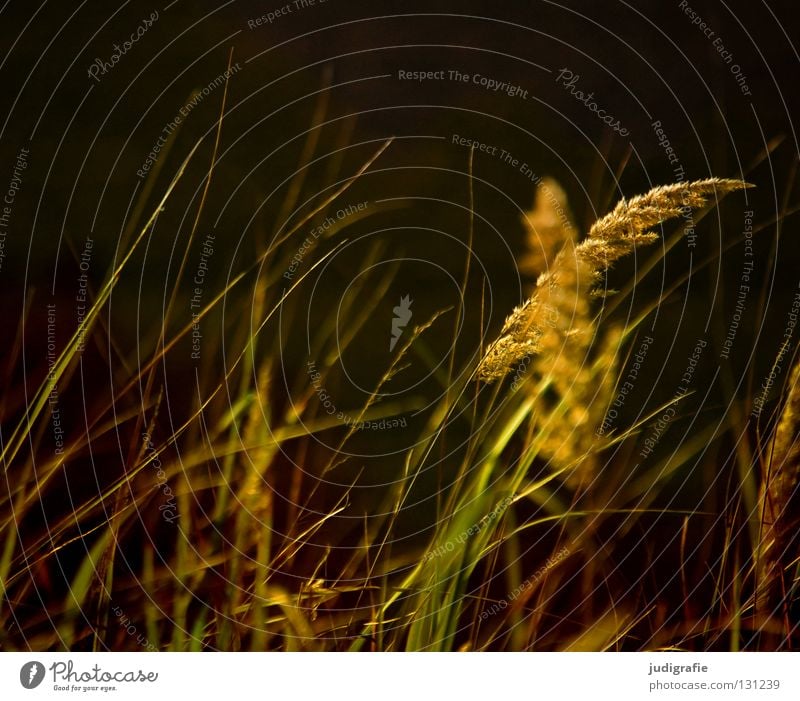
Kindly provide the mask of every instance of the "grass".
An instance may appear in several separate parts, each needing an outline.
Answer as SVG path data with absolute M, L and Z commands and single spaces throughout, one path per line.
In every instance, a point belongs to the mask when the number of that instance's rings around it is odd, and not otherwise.
M 748 498 L 744 473 L 729 471 L 724 494 L 715 479 L 730 439 L 746 429 L 732 420 L 722 431 L 713 417 L 691 411 L 691 393 L 643 409 L 630 423 L 599 432 L 627 375 L 653 309 L 671 299 L 669 288 L 622 322 L 613 311 L 632 297 L 633 281 L 613 296 L 607 285 L 610 264 L 661 240 L 667 222 L 694 210 L 696 225 L 707 207 L 745 183 L 713 179 L 664 186 L 620 203 L 579 238 L 560 187 L 548 180 L 525 221 L 530 241 L 521 266 L 539 275 L 529 299 L 513 312 L 492 342 L 473 354 L 453 352 L 437 367 L 431 349 L 465 309 L 442 308 L 407 331 L 360 407 L 343 419 L 326 411 L 320 389 L 339 386 L 336 369 L 369 324 L 371 308 L 350 302 L 327 311 L 307 340 L 308 357 L 318 359 L 313 383 L 302 362 L 289 363 L 281 329 L 306 327 L 304 286 L 339 250 L 354 219 L 332 228 L 304 252 L 304 271 L 286 283 L 302 229 L 322 219 L 393 144 L 385 142 L 319 200 L 301 206 L 302 175 L 283 206 L 291 223 L 244 268 L 204 295 L 204 304 L 191 321 L 172 313 L 187 294 L 181 282 L 198 245 L 194 242 L 217 159 L 218 128 L 203 192 L 166 314 L 137 348 L 119 349 L 103 316 L 187 169 L 194 168 L 203 143 L 195 146 L 94 296 L 83 327 L 68 338 L 30 396 L 12 391 L 3 395 L 2 462 L 5 488 L 0 499 L 0 645 L 7 650 L 490 650 L 781 649 L 796 646 L 797 546 L 791 513 L 797 482 L 797 365 L 774 423 L 754 443 L 761 489 Z M 413 431 L 412 447 L 397 451 L 397 470 L 362 495 L 365 466 L 359 459 L 359 425 L 418 409 L 414 395 L 387 400 L 383 395 L 411 363 L 429 365 L 435 399 Z M 665 411 L 675 418 L 670 430 L 683 436 L 644 460 L 635 457 Z M 378 268 L 358 279 L 361 297 L 380 301 L 396 272 Z M 77 414 L 61 451 L 52 452 L 52 424 L 58 406 Z M 470 297 L 476 272 L 470 265 L 475 219 L 471 219 L 460 283 L 461 305 Z M 702 509 L 688 507 L 673 492 L 696 474 L 706 495 Z M 22 323 L 8 357 L 8 384 L 19 381 L 26 331 Z M 653 269 L 684 233 L 681 225 L 639 268 L 639 276 Z M 94 396 L 84 396 L 87 379 L 96 367 L 108 368 L 112 382 Z M 198 322 L 204 330 L 202 361 L 187 368 L 191 333 Z M 365 253 L 366 264 L 383 259 L 378 243 Z M 300 166 L 314 158 L 311 135 Z

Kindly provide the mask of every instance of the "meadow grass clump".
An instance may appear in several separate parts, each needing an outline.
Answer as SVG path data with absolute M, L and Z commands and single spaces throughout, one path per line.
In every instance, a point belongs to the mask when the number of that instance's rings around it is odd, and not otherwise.
M 542 455 L 567 476 L 566 481 L 574 487 L 596 473 L 596 432 L 611 401 L 616 379 L 616 358 L 622 334 L 615 328 L 598 329 L 590 300 L 604 291 L 598 289 L 602 276 L 615 261 L 660 238 L 651 228 L 706 204 L 711 196 L 719 197 L 748 185 L 742 181 L 713 178 L 657 187 L 643 195 L 621 200 L 612 211 L 596 221 L 591 227 L 586 238 L 576 244 L 563 190 L 550 181 L 540 184 L 535 206 L 527 220 L 529 227 L 529 252 L 523 260 L 529 270 L 545 265 L 529 298 L 508 317 L 499 337 L 488 348 L 478 367 L 478 378 L 489 383 L 507 376 L 514 365 L 530 358 L 531 376 L 545 384 L 528 383 L 538 395 L 531 419 L 535 430 L 548 437 L 541 446 Z M 536 240 L 536 222 L 542 223 L 544 238 Z M 592 347 L 601 347 L 599 352 L 592 354 Z
M 348 303 L 322 318 L 307 343 L 316 374 L 288 365 L 279 330 L 305 327 L 302 286 L 337 250 L 337 237 L 358 219 L 347 220 L 308 250 L 303 272 L 286 285 L 283 277 L 298 249 L 293 237 L 301 227 L 321 217 L 389 147 L 386 143 L 324 200 L 313 203 L 245 268 L 207 296 L 197 319 L 226 338 L 224 372 L 208 340 L 185 402 L 166 406 L 165 379 L 181 365 L 193 324 L 161 319 L 150 343 L 99 361 L 118 366 L 115 390 L 86 409 L 85 426 L 67 436 L 62 455 L 48 450 L 48 397 L 55 386 L 64 397 L 74 389 L 85 358 L 71 338 L 28 407 L 15 406 L 16 427 L 4 442 L 3 547 L 0 562 L 0 614 L 20 622 L 0 635 L 3 649 L 238 650 L 607 650 L 694 644 L 641 603 L 644 583 L 632 588 L 616 571 L 615 560 L 626 555 L 630 535 L 664 513 L 649 503 L 668 469 L 659 462 L 629 481 L 621 468 L 596 481 L 601 451 L 610 445 L 595 436 L 615 387 L 627 329 L 599 318 L 603 274 L 616 261 L 659 238 L 653 227 L 745 185 L 741 181 L 712 179 L 663 187 L 619 203 L 578 241 L 564 192 L 554 181 L 544 180 L 524 221 L 529 242 L 519 267 L 537 277 L 529 299 L 509 316 L 498 338 L 485 351 L 430 375 L 435 397 L 387 485 L 359 502 L 360 459 L 352 449 L 359 423 L 416 406 L 408 399 L 385 400 L 382 393 L 410 362 L 430 363 L 428 339 L 446 319 L 444 309 L 408 328 L 365 400 L 344 419 L 325 413 L 318 388 L 335 385 L 334 369 L 368 323 L 370 310 Z M 97 293 L 83 330 L 89 348 L 109 352 L 110 331 L 98 322 L 132 255 L 152 230 L 154 212 Z M 120 469 L 103 474 L 63 509 L 62 481 L 102 460 L 112 465 L 119 445 L 124 448 Z M 793 472 L 773 472 L 762 502 L 772 505 L 786 500 Z M 378 270 L 359 281 L 359 293 L 383 297 L 393 274 Z M 773 464 L 797 465 L 787 427 L 778 429 Z M 531 364 L 514 392 L 500 382 L 526 356 Z M 685 465 L 706 446 L 701 431 L 677 461 Z M 629 450 L 640 425 L 621 428 L 612 441 Z M 377 243 L 364 254 L 365 270 L 382 258 Z M 468 246 L 460 296 L 464 305 L 470 274 Z M 781 547 L 764 543 L 764 562 L 776 561 Z M 172 195 L 177 177 L 158 203 L 157 213 Z M 223 314 L 246 301 L 249 314 Z M 36 515 L 39 504 L 47 504 L 47 524 Z M 414 537 L 397 536 L 411 522 Z M 796 415 L 796 405 L 788 401 L 784 415 Z M 182 300 L 177 281 L 171 299 Z

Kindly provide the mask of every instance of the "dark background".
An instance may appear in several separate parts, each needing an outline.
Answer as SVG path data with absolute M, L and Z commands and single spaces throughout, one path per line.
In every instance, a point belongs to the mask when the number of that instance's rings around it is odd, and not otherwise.
M 765 298 L 753 294 L 730 362 L 734 377 L 758 364 L 760 376 L 774 358 L 797 277 L 798 254 L 791 216 L 776 229 L 777 212 L 797 199 L 793 176 L 798 148 L 793 118 L 797 105 L 796 13 L 791 2 L 692 4 L 740 66 L 753 97 L 746 97 L 712 43 L 676 3 L 574 2 L 359 3 L 330 0 L 250 30 L 246 21 L 278 8 L 268 3 L 176 3 L 168 7 L 148 2 L 7 4 L 2 13 L 3 123 L 0 144 L 4 184 L 20 147 L 30 148 L 29 165 L 13 209 L 0 285 L 4 312 L 15 327 L 25 299 L 32 300 L 31 318 L 39 317 L 50 294 L 70 298 L 76 285 L 76 256 L 88 235 L 96 241 L 89 278 L 99 286 L 114 259 L 132 197 L 151 187 L 144 214 L 151 212 L 181 162 L 201 136 L 208 135 L 149 240 L 115 294 L 109 323 L 121 348 L 149 343 L 175 278 L 206 170 L 223 90 L 211 91 L 188 116 L 153 180 L 142 182 L 136 175 L 164 127 L 191 97 L 225 70 L 230 49 L 242 69 L 232 77 L 217 169 L 195 246 L 214 225 L 218 243 L 206 286 L 210 291 L 247 266 L 275 235 L 300 218 L 341 179 L 352 175 L 389 136 L 397 139 L 373 167 L 336 205 L 398 197 L 397 208 L 377 212 L 348 229 L 351 244 L 320 277 L 323 299 L 341 301 L 374 240 L 384 244 L 383 260 L 403 259 L 396 280 L 366 333 L 380 341 L 358 343 L 350 353 L 355 384 L 370 386 L 385 368 L 386 320 L 402 294 L 415 297 L 415 322 L 458 301 L 453 280 L 460 280 L 468 225 L 468 150 L 449 141 L 454 133 L 505 149 L 539 176 L 554 176 L 564 187 L 581 231 L 619 199 L 674 180 L 674 173 L 650 123 L 659 119 L 689 179 L 713 176 L 748 178 L 758 189 L 736 196 L 700 228 L 695 250 L 680 244 L 619 311 L 650 301 L 693 266 L 690 314 L 684 313 L 685 286 L 661 305 L 653 330 L 666 348 L 678 331 L 689 349 L 712 318 L 711 332 L 723 338 L 740 271 L 743 210 L 753 208 L 758 232 L 755 279 Z M 466 359 L 483 333 L 488 340 L 523 294 L 514 259 L 524 242 L 520 214 L 533 200 L 533 182 L 497 156 L 477 153 L 474 161 L 476 222 L 473 297 L 486 285 L 488 299 L 481 333 L 479 304 L 468 305 L 459 350 Z M 397 80 L 397 70 L 443 70 L 480 74 L 528 89 L 528 101 L 453 81 L 417 83 Z M 307 169 L 295 215 L 280 211 L 322 90 L 331 84 L 312 166 Z M 631 132 L 627 138 L 613 132 L 554 80 L 561 67 L 580 75 L 579 85 Z M 86 74 L 96 57 L 105 59 L 155 9 L 159 19 L 97 84 Z M 608 284 L 616 288 L 629 278 L 639 261 L 623 261 Z M 434 334 L 434 358 L 450 347 L 452 324 Z M 308 306 L 312 326 L 332 312 L 318 297 Z M 303 354 L 284 353 L 289 375 L 297 371 Z M 308 224 L 284 250 L 299 246 Z M 304 328 L 286 342 L 304 344 Z M 359 392 L 342 403 L 358 407 Z M 171 323 L 186 323 L 184 310 Z M 62 321 L 60 335 L 72 330 Z
M 5 192 L 20 147 L 29 147 L 28 167 L 13 208 L 0 282 L 0 307 L 9 337 L 26 323 L 25 370 L 2 390 L 16 399 L 37 386 L 45 372 L 45 304 L 59 302 L 58 336 L 62 344 L 75 327 L 72 301 L 77 285 L 77 258 L 88 235 L 95 243 L 89 278 L 97 290 L 131 239 L 129 203 L 148 187 L 144 217 L 155 207 L 178 167 L 201 136 L 203 142 L 143 249 L 138 250 L 114 293 L 106 322 L 121 359 L 84 377 L 88 396 L 101 395 L 114 372 L 122 379 L 154 346 L 204 185 L 223 89 L 214 90 L 193 109 L 153 176 L 142 182 L 136 174 L 164 128 L 188 101 L 226 69 L 230 50 L 242 69 L 231 78 L 216 171 L 188 266 L 193 269 L 205 234 L 214 229 L 217 243 L 205 284 L 207 296 L 252 263 L 278 234 L 303 218 L 340 180 L 353 175 L 387 138 L 396 140 L 333 208 L 367 200 L 376 211 L 345 230 L 351 244 L 291 302 L 295 315 L 267 327 L 267 347 L 278 351 L 288 384 L 306 383 L 307 333 L 333 317 L 341 301 L 375 310 L 327 386 L 342 409 L 358 408 L 387 367 L 391 310 L 406 293 L 414 298 L 414 324 L 457 304 L 469 227 L 468 149 L 450 142 L 454 133 L 505 149 L 538 174 L 561 182 L 581 233 L 618 200 L 676 179 L 651 125 L 659 119 L 689 180 L 713 176 L 748 179 L 757 188 L 732 195 L 700 224 L 696 249 L 679 243 L 613 315 L 623 322 L 692 270 L 692 280 L 664 299 L 643 326 L 655 337 L 648 377 L 626 407 L 630 418 L 671 398 L 698 337 L 710 341 L 697 376 L 705 381 L 719 368 L 727 380 L 685 406 L 685 421 L 696 412 L 725 412 L 731 387 L 747 415 L 751 397 L 775 359 L 799 278 L 796 221 L 798 14 L 794 2 L 693 2 L 688 4 L 712 27 L 746 77 L 752 96 L 743 95 L 727 63 L 676 2 L 350 2 L 329 0 L 251 30 L 246 21 L 282 6 L 280 2 L 134 2 L 6 3 L 0 11 L 0 192 Z M 482 152 L 473 163 L 475 212 L 473 269 L 457 349 L 459 362 L 476 354 L 481 340 L 491 340 L 530 282 L 518 276 L 515 260 L 525 241 L 519 214 L 530 207 L 535 185 L 516 168 Z M 383 432 L 360 436 L 349 449 L 371 455 L 378 472 L 363 471 L 360 461 L 336 474 L 345 485 L 358 473 L 368 488 L 394 474 L 410 434 Z M 743 256 L 743 211 L 752 209 L 757 232 L 754 283 L 729 361 L 718 356 L 734 306 Z M 397 80 L 397 71 L 443 70 L 480 74 L 527 89 L 527 100 L 452 81 L 416 83 Z M 316 109 L 328 87 L 323 126 L 294 211 L 281 212 Z M 370 255 L 373 241 L 383 246 L 376 261 L 397 273 L 382 298 L 346 296 Z M 164 373 L 176 417 L 189 410 L 194 373 L 186 351 Z M 579 85 L 631 132 L 616 135 L 554 79 L 562 67 L 580 76 Z M 431 402 L 442 388 L 429 380 L 429 365 L 416 362 L 391 389 L 412 402 Z M 160 18 L 97 84 L 86 73 L 93 60 L 108 57 L 154 9 Z M 206 330 L 206 373 L 223 367 L 222 342 L 239 349 L 224 318 L 215 316 Z M 453 314 L 424 341 L 433 366 L 445 358 L 452 342 Z M 247 314 L 257 275 L 250 275 L 225 303 L 228 317 Z M 636 256 L 610 273 L 609 287 L 621 288 L 643 261 Z M 289 258 L 320 215 L 280 248 Z M 182 302 L 167 326 L 176 330 L 190 319 Z M 278 385 L 271 400 L 278 408 L 288 400 Z M 16 400 L 2 417 L 6 423 L 20 414 Z M 184 303 L 191 287 L 188 273 L 179 282 Z M 688 482 L 684 501 L 691 504 L 697 485 Z M 397 530 L 417 531 L 416 516 Z M 327 458 L 307 456 L 309 470 Z M 353 510 L 371 501 L 365 489 Z M 67 412 L 76 431 L 81 413 Z M 315 255 L 337 242 L 324 241 Z
M 553 175 L 566 189 L 578 223 L 584 228 L 618 198 L 673 179 L 673 173 L 649 123 L 660 120 L 690 179 L 713 175 L 750 178 L 760 189 L 749 194 L 759 223 L 769 222 L 783 199 L 797 151 L 795 128 L 797 54 L 790 42 L 798 23 L 792 3 L 696 3 L 692 6 L 715 31 L 742 69 L 753 97 L 745 97 L 712 44 L 675 3 L 649 2 L 347 3 L 331 0 L 250 30 L 246 21 L 274 9 L 270 3 L 176 3 L 167 9 L 153 2 L 6 4 L 2 14 L 4 120 L 0 151 L 7 175 L 21 145 L 31 150 L 24 186 L 15 204 L 2 279 L 3 301 L 20 300 L 32 285 L 72 286 L 56 266 L 70 266 L 68 244 L 79 250 L 90 232 L 97 243 L 93 273 L 99 281 L 112 258 L 139 169 L 163 128 L 192 94 L 224 71 L 230 48 L 243 68 L 232 80 L 222 142 L 223 150 L 204 225 L 208 226 L 228 201 L 219 225 L 229 243 L 218 253 L 214 273 L 241 265 L 232 250 L 241 239 L 240 260 L 268 240 L 283 223 L 276 220 L 286 185 L 264 200 L 296 167 L 318 90 L 329 80 L 333 85 L 317 152 L 323 159 L 307 173 L 303 200 L 332 182 L 329 155 L 346 125 L 353 130 L 337 174 L 352 174 L 384 138 L 398 137 L 377 167 L 402 169 L 370 175 L 361 183 L 371 199 L 412 195 L 467 203 L 466 150 L 446 141 L 454 132 L 507 149 L 539 175 Z M 474 175 L 491 185 L 476 185 L 476 208 L 488 221 L 475 246 L 492 282 L 494 320 L 497 324 L 520 294 L 510 253 L 523 241 L 518 209 L 530 206 L 533 184 L 497 157 L 476 154 Z M 145 295 L 164 295 L 165 252 L 187 235 L 187 205 L 200 183 L 209 154 L 206 147 L 166 213 L 145 264 Z M 152 206 L 195 141 L 214 127 L 222 91 L 214 91 L 190 114 L 153 185 Z M 528 90 L 528 101 L 449 81 L 418 84 L 396 80 L 397 70 L 455 69 L 517 84 Z M 391 225 L 430 226 L 464 239 L 465 212 L 428 202 L 409 205 L 389 218 Z M 553 79 L 563 66 L 580 75 L 579 85 L 631 132 L 629 139 L 613 133 Z M 109 59 L 115 42 L 121 42 L 155 9 L 160 19 L 97 85 L 86 71 L 96 57 Z M 425 259 L 440 251 L 452 258 L 452 242 L 426 237 Z M 446 296 L 446 282 L 417 269 L 409 275 Z M 783 245 L 779 263 L 789 272 L 797 261 L 795 247 Z M 408 231 L 390 246 L 411 255 L 415 237 Z M 696 257 L 719 250 L 720 241 L 701 238 Z M 739 235 L 739 198 L 728 230 L 726 242 Z M 751 166 L 772 140 L 782 140 L 769 160 Z M 122 312 L 139 296 L 126 294 L 118 301 Z M 628 156 L 627 165 L 617 185 L 613 173 Z

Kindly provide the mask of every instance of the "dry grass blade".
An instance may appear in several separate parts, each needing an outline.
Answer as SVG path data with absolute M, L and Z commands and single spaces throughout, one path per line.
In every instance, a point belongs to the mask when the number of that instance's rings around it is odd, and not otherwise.
M 797 519 L 796 512 L 792 505 L 798 503 L 797 492 L 800 482 L 800 362 L 796 362 L 790 376 L 788 395 L 775 431 L 772 455 L 765 469 L 761 485 L 759 503 L 761 507 L 761 538 L 757 571 L 758 594 L 756 607 L 758 613 L 769 616 L 783 597 L 783 571 L 797 556 Z

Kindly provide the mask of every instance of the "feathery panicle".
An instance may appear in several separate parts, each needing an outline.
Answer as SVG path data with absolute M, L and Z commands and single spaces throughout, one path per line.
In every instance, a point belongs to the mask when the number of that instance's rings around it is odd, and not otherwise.
M 645 194 L 627 200 L 623 199 L 611 212 L 595 222 L 587 238 L 577 245 L 563 248 L 556 256 L 550 269 L 540 275 L 530 299 L 515 309 L 505 322 L 499 338 L 490 345 L 480 363 L 477 372 L 478 379 L 491 382 L 506 376 L 513 365 L 532 353 L 539 352 L 547 320 L 548 306 L 542 299 L 557 294 L 554 290 L 570 280 L 577 283 L 587 294 L 591 294 L 591 286 L 612 263 L 634 251 L 635 247 L 652 243 L 658 239 L 658 234 L 648 230 L 664 221 L 681 215 L 689 208 L 698 208 L 705 205 L 713 194 L 719 197 L 729 192 L 750 186 L 744 181 L 712 178 L 688 183 L 680 183 L 657 187 Z
M 561 328 L 564 334 L 577 335 L 588 313 L 588 306 L 584 311 L 583 306 L 587 303 L 594 276 L 592 268 L 576 254 L 576 248 L 570 245 L 569 250 L 561 250 L 551 270 L 539 276 L 533 294 L 506 319 L 500 335 L 488 348 L 478 370 L 479 378 L 490 383 L 507 375 L 512 365 L 527 357 L 558 346 L 553 330 L 564 326 L 565 320 L 569 328 Z
M 521 218 L 526 231 L 526 250 L 518 263 L 519 271 L 525 275 L 537 276 L 551 267 L 556 255 L 565 244 L 575 240 L 577 231 L 573 223 L 567 202 L 566 194 L 559 184 L 552 178 L 543 178 L 538 185 L 533 206 Z
M 678 183 L 656 187 L 643 195 L 621 200 L 611 212 L 595 222 L 589 232 L 587 241 L 596 240 L 602 241 L 628 249 L 615 257 L 620 257 L 631 250 L 636 243 L 651 243 L 657 236 L 648 230 L 669 219 L 680 216 L 689 208 L 693 209 L 705 206 L 712 195 L 721 197 L 732 191 L 750 186 L 741 180 L 710 178 L 689 183 Z
M 596 474 L 598 466 L 598 438 L 595 430 L 602 424 L 616 387 L 618 350 L 622 335 L 622 328 L 612 327 L 603 336 L 599 344 L 599 352 L 593 353 L 590 347 L 592 338 L 588 335 L 567 338 L 562 350 L 553 362 L 547 363 L 544 355 L 538 356 L 535 373 L 549 379 L 551 392 L 538 398 L 537 410 L 531 417 L 536 432 L 543 437 L 540 455 L 550 461 L 553 467 L 564 471 L 564 481 L 573 488 L 587 485 Z
M 782 598 L 783 571 L 798 555 L 797 506 L 800 502 L 798 487 L 800 483 L 800 360 L 794 366 L 789 379 L 788 395 L 774 434 L 774 444 L 771 459 L 765 469 L 760 488 L 760 500 L 762 528 L 757 575 L 758 589 L 757 611 L 768 616 Z

